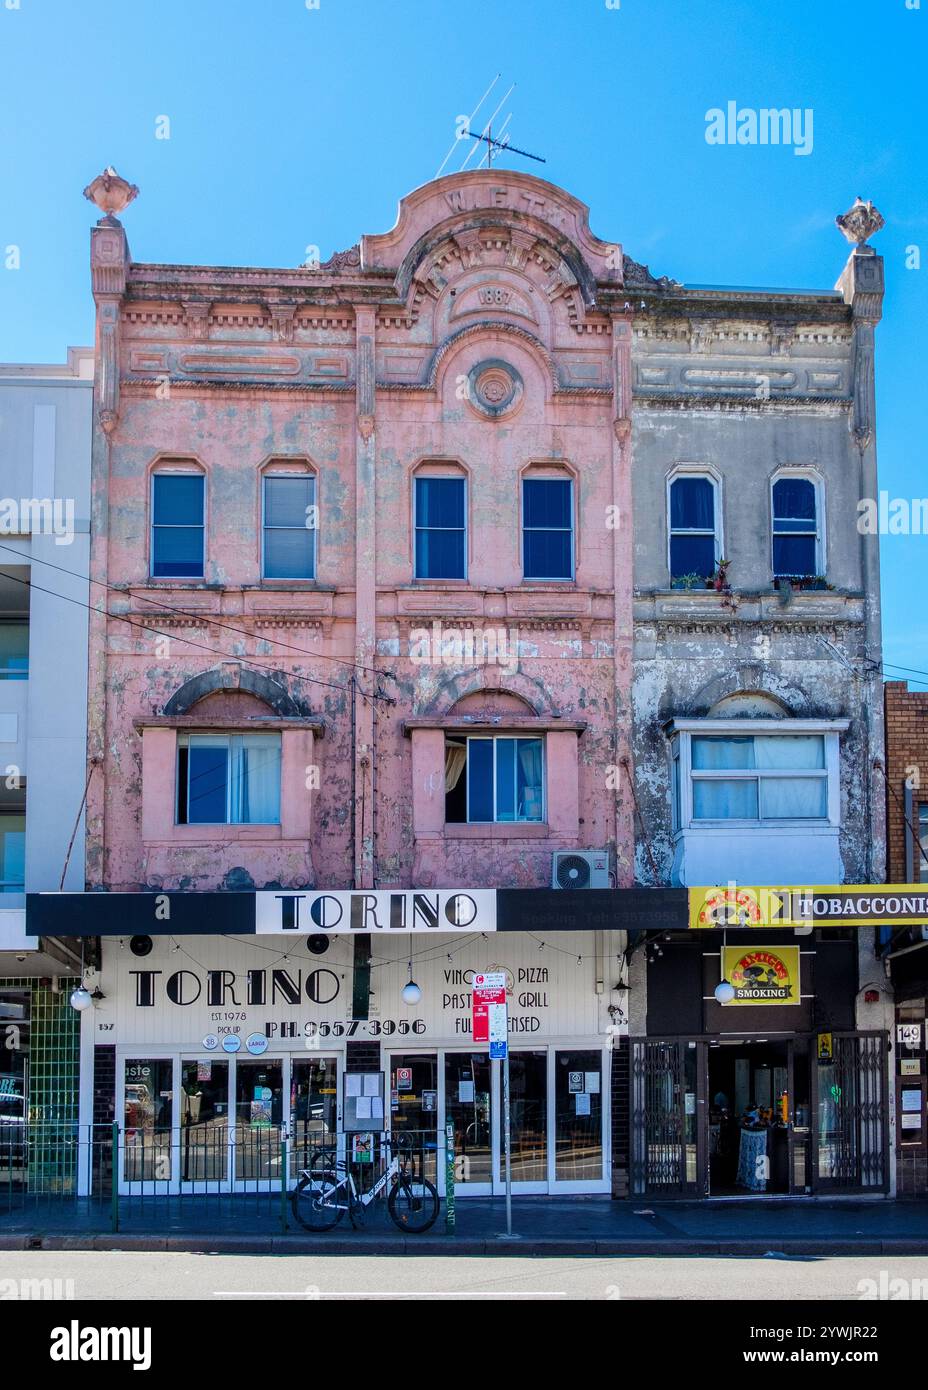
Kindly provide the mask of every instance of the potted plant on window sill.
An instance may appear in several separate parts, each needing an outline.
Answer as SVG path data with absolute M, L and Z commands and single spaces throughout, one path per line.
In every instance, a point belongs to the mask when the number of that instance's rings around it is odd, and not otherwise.
M 692 572 L 687 574 L 678 576 L 673 576 L 671 580 L 671 588 L 675 590 L 684 590 L 688 592 L 703 586 L 704 580 L 703 576 L 695 572 Z
M 773 585 L 776 590 L 789 592 L 800 591 L 817 591 L 834 590 L 834 585 L 828 583 L 825 575 L 784 575 L 774 577 Z
M 731 589 L 727 581 L 727 571 L 731 562 L 725 559 L 719 559 L 716 570 L 713 574 L 706 577 L 705 582 L 705 588 L 719 592 L 727 592 Z

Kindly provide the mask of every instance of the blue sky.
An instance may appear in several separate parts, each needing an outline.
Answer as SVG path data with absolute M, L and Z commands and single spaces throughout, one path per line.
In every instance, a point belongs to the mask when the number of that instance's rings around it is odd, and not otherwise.
M 0 361 L 63 360 L 66 346 L 92 340 L 87 231 L 96 214 L 81 190 L 107 162 L 140 186 L 141 194 L 123 218 L 137 260 L 293 266 L 314 243 L 324 257 L 394 223 L 398 196 L 432 177 L 448 150 L 457 116 L 470 111 L 498 71 L 497 95 L 517 83 L 507 104 L 512 142 L 546 157 L 545 166 L 504 158 L 564 186 L 591 206 L 591 228 L 655 270 L 689 282 L 831 289 L 848 251 L 832 220 L 859 195 L 875 200 L 888 222 L 874 243 L 886 260 L 885 318 L 878 332 L 877 382 L 881 485 L 893 498 L 928 495 L 919 365 L 928 313 L 928 218 L 923 91 L 928 53 L 928 0 L 714 0 L 519 0 L 317 0 L 154 0 L 0 0 Z M 885 659 L 928 674 L 928 615 L 921 600 L 928 536 L 883 538 Z M 732 100 L 741 106 L 813 109 L 813 147 L 808 157 L 785 147 L 707 145 L 705 113 Z M 919 247 L 923 269 L 906 269 L 907 247 Z M 19 247 L 20 268 L 6 269 L 5 247 Z M 161 116 L 170 118 L 170 140 L 155 138 Z

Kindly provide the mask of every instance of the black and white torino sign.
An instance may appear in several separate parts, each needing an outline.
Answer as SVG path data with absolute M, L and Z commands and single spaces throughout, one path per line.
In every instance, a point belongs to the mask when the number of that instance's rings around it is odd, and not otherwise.
M 256 934 L 382 932 L 493 932 L 497 930 L 496 889 L 462 889 L 381 890 L 369 891 L 263 890 L 255 894 Z

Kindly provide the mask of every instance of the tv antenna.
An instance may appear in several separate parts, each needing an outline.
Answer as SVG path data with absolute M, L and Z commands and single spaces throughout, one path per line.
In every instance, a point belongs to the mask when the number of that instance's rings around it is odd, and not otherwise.
M 470 131 L 466 132 L 466 136 L 475 140 L 485 142 L 488 147 L 484 157 L 488 168 L 492 167 L 493 149 L 502 149 L 542 163 L 547 162 L 544 158 L 511 145 L 508 136 L 501 140 L 492 137 L 492 128 L 488 126 L 486 133 L 480 134 Z
M 517 85 L 513 82 L 498 103 L 481 129 L 473 129 L 475 117 L 501 77 L 497 73 L 470 115 L 457 117 L 458 128 L 451 146 L 434 177 L 439 178 L 461 140 L 469 139 L 473 142 L 462 163 L 458 172 L 463 172 L 482 145 L 487 146 L 477 166 L 492 168 L 493 150 L 506 150 L 538 162 L 546 162 L 543 158 L 511 145 L 509 136 L 505 133 L 513 114 L 509 112 L 497 127 L 495 137 L 493 133 L 493 125 Z

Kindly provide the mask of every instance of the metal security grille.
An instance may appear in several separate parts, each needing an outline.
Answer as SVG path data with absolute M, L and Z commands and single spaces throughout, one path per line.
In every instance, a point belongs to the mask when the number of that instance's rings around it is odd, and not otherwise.
M 667 1041 L 632 1041 L 632 1189 L 634 1194 L 672 1195 L 681 1194 L 687 1189 L 687 1174 L 684 1111 L 684 1044 L 680 1040 Z
M 833 1060 L 819 1060 L 817 1068 L 817 1190 L 831 1188 L 885 1189 L 887 1182 L 886 1047 L 884 1035 L 857 1034 L 853 1035 L 835 1035 Z

